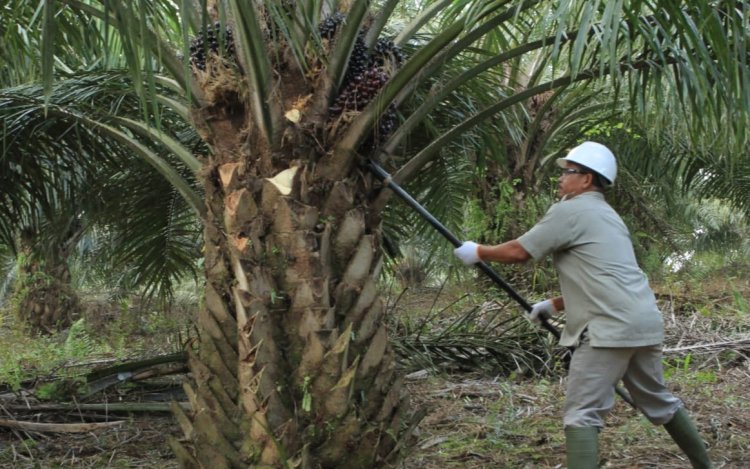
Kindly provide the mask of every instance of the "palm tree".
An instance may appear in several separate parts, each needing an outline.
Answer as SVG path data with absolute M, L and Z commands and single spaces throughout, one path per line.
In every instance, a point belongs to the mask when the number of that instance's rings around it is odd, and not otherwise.
M 658 0 L 622 3 L 525 1 L 431 1 L 388 42 L 383 29 L 398 6 L 412 3 L 387 0 L 376 6 L 370 2 L 206 1 L 197 5 L 167 1 L 139 2 L 44 1 L 43 75 L 49 91 L 56 58 L 50 44 L 81 41 L 80 36 L 54 34 L 57 23 L 75 14 L 98 26 L 101 36 L 121 45 L 144 103 L 142 120 L 80 121 L 141 153 L 165 174 L 176 175 L 159 155 L 141 148 L 143 137 L 162 143 L 203 179 L 205 205 L 195 204 L 196 193 L 184 184 L 179 189 L 200 213 L 204 224 L 206 304 L 199 317 L 200 341 L 189 360 L 194 382 L 186 387 L 193 408 L 190 414 L 174 409 L 186 438 L 171 445 L 185 467 L 226 467 L 294 465 L 305 467 L 372 467 L 394 458 L 409 432 L 407 411 L 390 347 L 376 280 L 382 264 L 380 222 L 389 195 L 374 193 L 379 184 L 362 166 L 368 158 L 388 164 L 397 182 L 406 183 L 440 161 L 450 144 L 490 118 L 507 116 L 519 104 L 547 92 L 596 82 L 607 83 L 642 109 L 655 96 L 691 120 L 696 136 L 708 130 L 725 136 L 726 154 L 744 144 L 747 107 L 740 105 L 748 72 L 745 48 L 746 2 L 700 2 L 684 7 Z M 512 85 L 463 108 L 477 111 L 447 115 L 438 137 L 417 150 L 407 140 L 450 97 L 461 99 L 468 85 L 499 75 L 510 77 Z M 170 108 L 191 121 L 211 151 L 200 160 L 161 129 L 161 114 Z M 540 63 L 534 80 L 516 80 L 514 72 L 533 55 Z M 181 101 L 159 96 L 156 85 L 169 83 L 181 92 Z M 429 87 L 428 99 L 410 106 L 410 97 L 424 92 Z M 408 60 L 401 62 L 397 47 L 411 48 Z M 403 122 L 393 121 L 394 108 L 405 112 Z M 193 32 L 200 37 L 189 51 L 187 37 Z M 733 126 L 721 126 L 720 121 L 731 114 Z
M 169 299 L 175 282 L 187 274 L 194 273 L 199 255 L 197 218 L 183 197 L 179 197 L 173 186 L 127 148 L 81 124 L 80 116 L 92 116 L 116 101 L 117 107 L 106 111 L 110 119 L 113 115 L 140 116 L 139 100 L 131 91 L 129 75 L 119 72 L 93 74 L 81 74 L 77 77 L 57 81 L 45 105 L 41 85 L 26 85 L 7 88 L 0 92 L 0 110 L 7 134 L 5 144 L 12 149 L 1 160 L 3 171 L 3 215 L 0 225 L 3 243 L 20 252 L 20 274 L 16 287 L 19 313 L 33 332 L 50 332 L 68 325 L 72 316 L 80 311 L 77 295 L 71 285 L 69 262 L 77 253 L 77 242 L 95 228 L 107 232 L 116 249 L 105 258 L 111 269 L 122 272 L 126 265 L 137 267 L 125 281 L 131 289 L 143 287 L 146 295 L 160 294 L 163 299 Z M 201 148 L 200 141 L 180 117 L 175 127 L 174 116 L 164 115 L 161 124 L 181 133 L 181 142 Z
M 189 197 L 169 197 L 180 187 L 185 191 L 187 184 L 177 178 L 170 184 L 170 175 L 155 180 L 147 169 L 148 141 L 139 149 L 137 143 L 123 136 L 102 135 L 96 126 L 87 125 L 86 118 L 98 119 L 101 114 L 139 119 L 144 115 L 129 74 L 117 69 L 125 65 L 123 45 L 104 34 L 100 24 L 82 24 L 71 10 L 62 10 L 53 25 L 50 15 L 55 12 L 54 6 L 15 0 L 4 3 L 0 23 L 2 68 L 0 74 L 4 150 L 0 161 L 3 183 L 0 240 L 19 256 L 20 275 L 15 286 L 19 312 L 34 332 L 50 332 L 67 324 L 71 315 L 78 313 L 77 294 L 70 284 L 69 259 L 77 255 L 76 246 L 79 239 L 96 227 L 119 243 L 119 249 L 106 262 L 116 271 L 131 271 L 136 274 L 126 277 L 130 288 L 143 287 L 147 295 L 158 293 L 168 300 L 175 281 L 196 269 L 195 259 L 200 254 L 195 239 L 196 219 L 190 215 Z M 201 151 L 190 128 L 184 129 L 185 120 L 178 116 L 183 129 L 175 127 L 174 113 L 162 117 L 162 123 L 176 132 L 183 143 Z M 53 84 L 37 57 L 43 53 L 55 59 L 58 80 Z M 41 44 L 52 29 L 73 41 L 57 41 L 48 49 Z M 128 216 L 128 209 L 138 205 L 137 215 Z M 133 188 L 123 191 L 123 181 L 130 182 Z M 149 230 L 133 230 L 148 225 Z

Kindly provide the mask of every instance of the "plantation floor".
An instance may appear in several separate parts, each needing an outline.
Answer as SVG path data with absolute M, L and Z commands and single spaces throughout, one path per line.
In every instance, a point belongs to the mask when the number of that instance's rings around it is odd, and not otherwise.
M 561 383 L 544 381 L 513 383 L 481 376 L 454 376 L 447 377 L 429 377 L 409 381 L 408 386 L 415 404 L 427 406 L 429 410 L 420 428 L 419 443 L 403 464 L 404 468 L 442 469 L 451 468 L 553 468 L 565 466 L 564 437 L 561 425 L 561 412 L 564 389 Z M 706 441 L 717 468 L 750 468 L 750 403 L 746 399 L 750 376 L 748 369 L 736 368 L 719 373 L 715 382 L 705 382 L 690 373 L 672 377 L 670 388 L 685 401 Z M 600 438 L 600 455 L 602 467 L 615 468 L 689 468 L 690 464 L 661 427 L 655 427 L 619 399 Z
M 408 375 L 405 384 L 414 408 L 424 408 L 426 415 L 418 427 L 416 445 L 409 451 L 401 465 L 403 469 L 496 468 L 564 468 L 564 438 L 560 422 L 565 378 L 506 378 L 483 372 L 439 374 L 422 370 Z M 669 386 L 686 404 L 708 444 L 717 468 L 750 468 L 750 361 L 748 357 L 750 318 L 742 298 L 749 298 L 750 286 L 744 284 L 741 295 L 706 296 L 705 290 L 697 302 L 695 294 L 691 295 L 692 302 L 671 300 L 661 305 L 666 324 L 668 355 L 667 377 Z M 125 420 L 119 427 L 82 433 L 42 433 L 10 429 L 0 424 L 0 468 L 176 468 L 177 464 L 167 443 L 167 436 L 180 437 L 178 426 L 169 413 L 135 413 L 128 415 L 107 415 L 108 420 Z M 618 401 L 600 438 L 600 455 L 603 468 L 689 468 L 689 464 L 662 428 L 654 427 L 623 402 Z M 432 328 L 436 329 L 460 312 L 446 309 L 430 294 L 405 295 L 389 307 L 395 317 L 411 320 L 411 329 L 426 316 L 433 316 Z M 24 400 L 4 391 L 0 396 L 0 419 L 40 422 L 79 422 L 103 416 L 56 412 L 20 413 L 14 405 L 24 405 Z M 0 338 L 13 355 L 35 346 L 29 341 L 16 343 L 20 336 L 4 334 L 0 323 Z M 144 342 L 141 351 L 157 349 L 151 342 Z M 727 344 L 726 348 L 712 349 L 701 344 Z M 118 398 L 115 392 L 105 397 L 112 403 Z M 447 294 L 450 303 L 461 295 Z M 54 344 L 42 349 L 48 353 L 55 348 Z M 479 304 L 474 299 L 465 304 Z
M 120 428 L 78 434 L 25 432 L 17 430 L 0 429 L 0 468 L 25 468 L 44 469 L 51 468 L 162 468 L 166 469 L 178 467 L 171 450 L 166 441 L 166 436 L 171 434 L 177 436 L 177 426 L 170 415 L 162 416 L 151 415 L 128 419 Z M 44 416 L 40 414 L 40 421 L 44 421 Z
M 514 382 L 473 374 L 434 376 L 419 373 L 407 380 L 407 387 L 415 407 L 426 407 L 427 413 L 418 430 L 418 441 L 403 463 L 402 468 L 444 469 L 449 468 L 547 468 L 564 467 L 564 440 L 559 421 L 563 392 L 561 383 L 542 380 Z M 27 468 L 101 468 L 169 468 L 178 467 L 166 442 L 166 435 L 179 435 L 176 425 L 170 416 L 153 414 L 129 417 L 120 428 L 80 434 L 38 433 L 0 428 L 0 467 Z M 710 447 L 711 454 L 718 468 L 750 468 L 750 402 L 746 399 L 750 376 L 747 368 L 736 367 L 717 373 L 714 382 L 707 382 L 694 373 L 687 372 L 672 377 L 670 386 L 687 404 Z M 601 455 L 603 468 L 688 468 L 689 464 L 663 430 L 653 426 L 622 402 L 618 402 L 601 437 Z M 38 421 L 45 421 L 45 415 L 39 414 Z

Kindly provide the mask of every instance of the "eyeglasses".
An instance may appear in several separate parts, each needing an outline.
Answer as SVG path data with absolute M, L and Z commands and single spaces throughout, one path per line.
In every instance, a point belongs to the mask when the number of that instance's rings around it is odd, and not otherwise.
M 589 174 L 590 172 L 588 171 L 570 168 L 566 168 L 561 171 L 562 176 L 569 174 Z

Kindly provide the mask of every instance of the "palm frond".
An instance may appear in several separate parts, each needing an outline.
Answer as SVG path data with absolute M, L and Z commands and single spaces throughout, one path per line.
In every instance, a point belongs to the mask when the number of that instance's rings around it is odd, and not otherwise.
M 103 77 L 113 80 L 97 84 L 96 79 L 102 76 L 75 79 L 70 82 L 60 82 L 50 99 L 50 103 L 46 104 L 36 98 L 38 89 L 33 86 L 6 91 L 0 95 L 0 99 L 4 99 L 6 103 L 0 103 L 0 108 L 13 129 L 6 144 L 15 146 L 19 144 L 21 135 L 44 135 L 53 138 L 62 155 L 68 155 L 64 162 L 71 167 L 79 164 L 80 156 L 75 149 L 79 146 L 78 135 L 87 135 L 93 152 L 97 143 L 107 142 L 103 147 L 111 146 L 111 139 L 139 154 L 148 161 L 177 187 L 181 194 L 189 201 L 198 214 L 203 210 L 202 201 L 190 184 L 157 154 L 146 145 L 116 127 L 97 117 L 88 117 L 86 109 L 80 109 L 82 105 L 88 101 L 100 99 L 103 94 L 113 91 L 110 87 L 116 77 L 122 78 L 122 74 L 107 74 Z M 198 166 L 193 156 L 173 139 L 169 139 L 162 132 L 125 120 L 126 125 L 131 125 L 152 137 L 158 132 L 161 137 L 161 142 L 180 155 L 195 170 Z M 77 129 L 83 134 L 69 134 L 72 140 L 67 142 L 58 141 L 60 135 L 67 135 L 67 130 L 48 131 L 44 134 L 38 132 L 36 121 L 43 120 L 43 126 L 49 128 L 56 124 L 68 129 Z M 110 102 L 111 112 L 119 112 L 128 98 L 123 86 L 121 99 Z M 140 109 L 133 104 L 131 95 L 130 111 Z M 27 144 L 35 141 L 30 139 Z
M 105 252 L 112 272 L 123 272 L 122 284 L 129 289 L 143 288 L 146 296 L 157 294 L 164 298 L 170 297 L 176 285 L 187 276 L 197 277 L 197 262 L 200 257 L 200 222 L 170 184 L 143 164 L 135 163 L 125 171 L 113 175 L 97 188 L 103 200 L 117 200 L 117 207 L 110 210 L 111 216 L 105 219 L 110 238 Z
M 252 109 L 257 122 L 270 145 L 275 142 L 275 129 L 279 119 L 278 110 L 273 108 L 270 98 L 272 87 L 271 66 L 265 49 L 266 42 L 261 31 L 256 8 L 252 3 L 238 0 L 231 0 L 230 4 L 233 15 L 237 23 L 235 32 L 240 48 L 239 59 L 249 76 L 251 85 L 252 101 Z
M 149 295 L 157 291 L 168 297 L 174 285 L 187 273 L 195 274 L 195 259 L 200 231 L 198 218 L 189 212 L 186 200 L 175 200 L 177 192 L 168 181 L 133 157 L 132 146 L 138 146 L 162 162 L 182 180 L 190 192 L 196 194 L 195 168 L 184 164 L 193 161 L 192 153 L 184 149 L 190 147 L 204 151 L 194 131 L 176 114 L 163 112 L 162 127 L 177 137 L 164 140 L 170 145 L 155 145 L 152 128 L 143 142 L 112 126 L 119 122 L 129 122 L 141 113 L 140 100 L 133 94 L 125 73 L 92 74 L 55 82 L 48 106 L 40 101 L 41 85 L 32 85 L 3 90 L 0 94 L 0 110 L 7 133 L 2 140 L 5 150 L 0 161 L 8 170 L 3 170 L 4 202 L 0 231 L 8 243 L 13 243 L 21 228 L 37 234 L 36 240 L 37 250 L 51 245 L 50 256 L 62 248 L 63 243 L 74 242 L 84 233 L 104 224 L 115 239 L 124 238 L 135 244 L 121 243 L 124 251 L 107 255 L 121 272 L 125 261 L 138 267 L 125 283 L 132 286 L 143 286 Z M 68 236 L 70 222 L 76 222 L 76 235 Z M 188 155 L 184 162 L 178 162 L 175 155 Z
M 452 0 L 440 0 L 432 3 L 414 18 L 409 24 L 404 27 L 394 40 L 394 44 L 401 46 L 413 38 L 416 33 L 427 23 L 452 3 Z
M 387 0 L 376 15 L 365 37 L 365 44 L 369 49 L 373 46 L 385 28 L 391 16 L 400 2 L 400 0 Z
M 422 328 L 429 327 L 430 331 L 409 331 L 392 339 L 392 344 L 406 367 L 412 370 L 428 369 L 435 370 L 480 370 L 510 374 L 516 373 L 533 375 L 548 374 L 560 365 L 562 357 L 553 351 L 553 344 L 551 340 L 540 340 L 540 333 L 523 319 L 498 309 L 491 301 L 483 305 L 472 308 L 448 322 L 438 314 L 433 317 L 430 324 L 423 323 Z

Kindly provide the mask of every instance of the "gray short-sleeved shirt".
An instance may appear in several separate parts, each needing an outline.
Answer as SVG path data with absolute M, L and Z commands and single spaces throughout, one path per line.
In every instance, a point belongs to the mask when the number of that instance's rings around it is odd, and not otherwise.
M 620 217 L 599 192 L 587 192 L 554 204 L 540 222 L 518 239 L 522 247 L 536 260 L 551 253 L 560 279 L 560 287 L 565 305 L 566 325 L 559 343 L 564 346 L 575 346 L 581 333 L 587 326 L 591 345 L 595 347 L 635 347 L 659 344 L 663 341 L 663 322 L 652 291 L 646 277 L 637 264 L 628 230 Z

